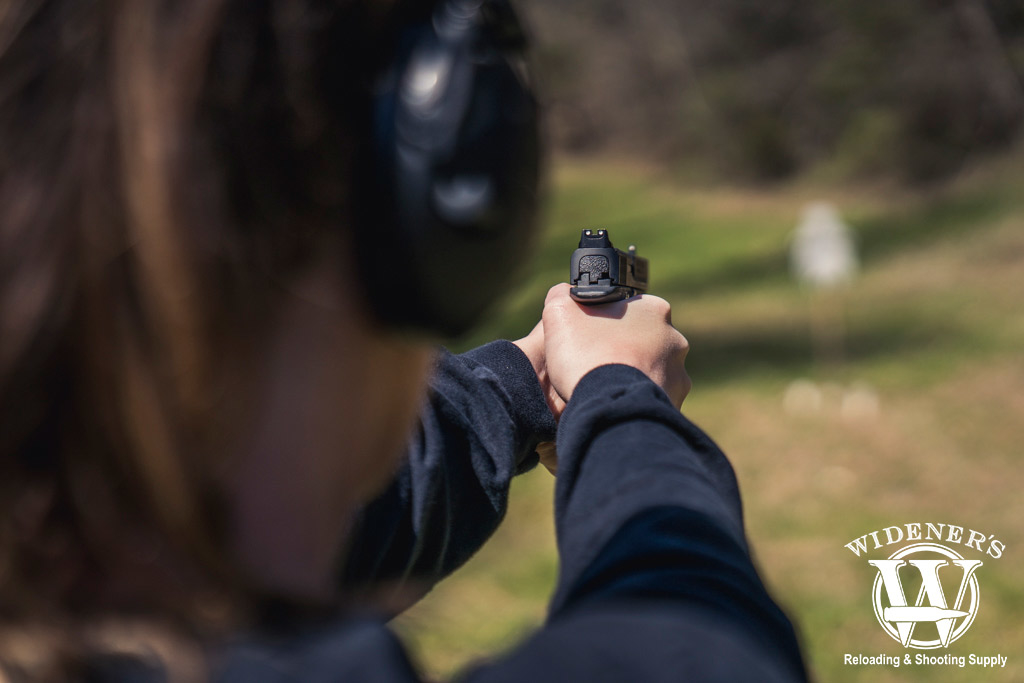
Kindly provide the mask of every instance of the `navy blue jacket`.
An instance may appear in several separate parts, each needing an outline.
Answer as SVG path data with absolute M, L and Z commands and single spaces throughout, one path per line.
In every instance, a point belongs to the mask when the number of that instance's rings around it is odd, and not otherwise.
M 620 364 L 598 368 L 582 379 L 556 428 L 529 360 L 510 342 L 495 342 L 460 356 L 443 354 L 405 464 L 390 487 L 357 518 L 339 580 L 350 595 L 366 594 L 381 587 L 432 585 L 462 564 L 486 541 L 504 516 L 512 476 L 536 463 L 535 445 L 556 435 L 559 458 L 555 511 L 560 570 L 547 621 L 536 634 L 503 656 L 462 674 L 470 682 L 515 681 L 802 681 L 807 677 L 791 624 L 766 591 L 752 563 L 747 546 L 736 479 L 729 462 L 714 443 L 676 410 L 662 390 L 637 370 Z M 348 616 L 323 624 L 241 639 L 221 660 L 218 680 L 257 683 L 265 681 L 420 681 L 401 645 L 380 618 Z

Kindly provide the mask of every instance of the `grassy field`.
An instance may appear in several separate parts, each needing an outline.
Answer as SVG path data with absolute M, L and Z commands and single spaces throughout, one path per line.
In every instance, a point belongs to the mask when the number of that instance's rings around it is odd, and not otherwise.
M 1024 416 L 1024 179 L 994 167 L 966 175 L 948 188 L 921 193 L 791 187 L 769 193 L 688 190 L 644 169 L 613 165 L 563 166 L 554 174 L 545 237 L 528 279 L 507 307 L 466 344 L 524 334 L 538 317 L 545 289 L 566 277 L 568 258 L 582 227 L 607 227 L 618 246 L 634 243 L 651 259 L 652 292 L 672 301 L 675 323 L 692 342 L 688 365 L 695 385 L 683 410 L 720 443 L 735 465 L 744 495 L 748 532 L 765 579 L 798 625 L 814 677 L 821 681 L 1024 681 L 1024 471 L 1021 467 Z M 536 470 L 514 482 L 509 517 L 492 541 L 467 565 L 394 623 L 430 676 L 447 677 L 472 661 L 502 652 L 542 622 L 557 568 L 551 507 L 553 478 Z M 869 598 L 875 569 L 843 547 L 852 539 L 879 528 L 916 521 L 948 522 L 992 534 L 1007 544 L 1002 559 L 987 558 L 978 575 L 982 606 L 971 630 L 948 649 L 954 655 L 1007 655 L 1006 669 L 845 666 L 843 654 L 906 654 L 876 623 Z M 861 277 L 834 304 L 842 306 L 846 329 L 842 363 L 816 363 L 810 332 L 811 299 L 788 276 L 788 241 L 806 201 L 822 198 L 836 202 L 855 232 L 863 259 Z M 810 378 L 822 391 L 821 408 L 796 414 L 782 407 L 787 387 L 797 378 Z M 878 411 L 843 411 L 840 404 L 853 387 L 867 388 L 877 399 Z

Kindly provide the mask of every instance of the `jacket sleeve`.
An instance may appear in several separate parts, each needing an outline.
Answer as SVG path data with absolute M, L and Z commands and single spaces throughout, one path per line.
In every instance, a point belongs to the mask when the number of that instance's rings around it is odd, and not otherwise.
M 537 464 L 535 449 L 539 441 L 554 440 L 556 426 L 530 361 L 517 346 L 507 341 L 496 341 L 459 356 L 441 351 L 417 430 L 410 440 L 404 464 L 387 490 L 360 513 L 354 523 L 341 576 L 342 586 L 355 594 L 384 584 L 391 590 L 408 584 L 416 588 L 428 587 L 464 563 L 492 534 L 505 514 L 511 477 Z
M 622 365 L 608 365 L 590 372 L 578 385 L 558 428 L 559 467 L 555 505 L 560 571 L 546 626 L 503 660 L 469 674 L 472 681 L 638 680 L 803 681 L 806 675 L 794 629 L 762 584 L 747 549 L 737 482 L 730 464 L 716 445 L 674 408 L 665 393 L 638 370 Z

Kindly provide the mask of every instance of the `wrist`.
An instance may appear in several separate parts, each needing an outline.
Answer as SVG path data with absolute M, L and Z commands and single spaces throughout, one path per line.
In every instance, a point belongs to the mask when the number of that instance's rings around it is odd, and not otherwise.
M 533 368 L 539 380 L 546 372 L 543 340 L 536 340 L 532 334 L 511 342 L 526 356 Z

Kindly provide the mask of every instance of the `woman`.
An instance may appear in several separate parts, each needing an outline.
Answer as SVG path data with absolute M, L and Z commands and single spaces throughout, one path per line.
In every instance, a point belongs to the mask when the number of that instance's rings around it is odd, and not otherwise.
M 510 479 L 558 428 L 560 463 L 556 506 L 562 567 L 549 625 L 506 660 L 470 674 L 483 679 L 677 678 L 680 671 L 725 680 L 788 680 L 804 676 L 792 629 L 763 589 L 747 555 L 734 479 L 724 455 L 677 412 L 689 386 L 683 366 L 687 342 L 671 327 L 667 303 L 645 296 L 595 313 L 572 303 L 563 285 L 549 293 L 543 324 L 518 343 L 497 342 L 457 358 L 378 324 L 360 290 L 354 240 L 368 226 L 354 209 L 371 84 L 409 22 L 422 19 L 432 3 L 361 0 L 178 0 L 13 0 L 0 9 L 0 658 L 0 676 L 15 680 L 413 680 L 416 673 L 380 619 L 462 563 L 489 535 L 503 514 Z M 645 455 L 634 461 L 617 457 L 625 448 Z

